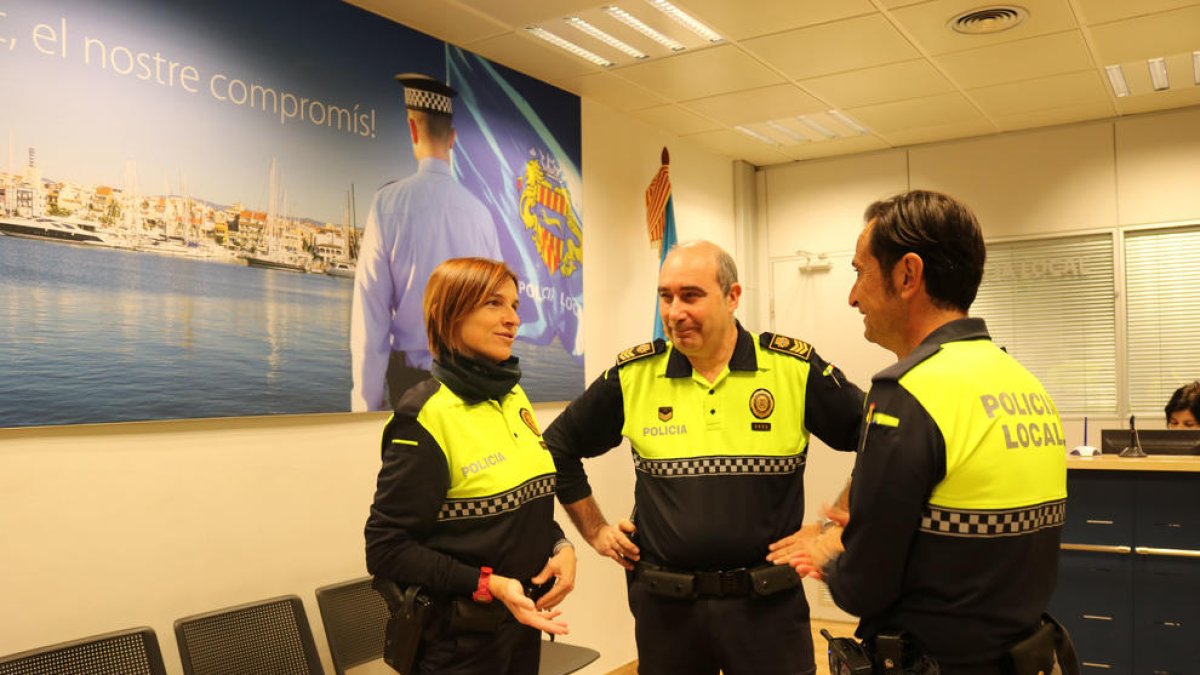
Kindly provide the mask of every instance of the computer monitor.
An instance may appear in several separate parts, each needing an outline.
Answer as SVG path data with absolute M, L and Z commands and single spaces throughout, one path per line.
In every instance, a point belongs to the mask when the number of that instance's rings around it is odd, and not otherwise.
M 1139 429 L 1138 434 L 1143 451 L 1152 455 L 1200 455 L 1200 429 L 1177 430 L 1159 429 Z M 1130 433 L 1128 429 L 1104 429 L 1101 433 L 1101 452 L 1106 455 L 1117 455 L 1126 447 L 1130 445 Z

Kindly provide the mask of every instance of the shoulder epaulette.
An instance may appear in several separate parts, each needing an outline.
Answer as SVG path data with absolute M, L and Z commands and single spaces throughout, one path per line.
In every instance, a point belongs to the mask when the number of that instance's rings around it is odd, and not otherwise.
M 662 353 L 666 351 L 666 346 L 663 340 L 659 339 L 652 342 L 643 343 L 625 350 L 619 353 L 615 365 L 619 367 L 636 360 Z
M 808 361 L 813 351 L 812 346 L 804 341 L 782 335 L 766 332 L 760 334 L 760 345 L 769 350 L 790 355 L 801 360 Z

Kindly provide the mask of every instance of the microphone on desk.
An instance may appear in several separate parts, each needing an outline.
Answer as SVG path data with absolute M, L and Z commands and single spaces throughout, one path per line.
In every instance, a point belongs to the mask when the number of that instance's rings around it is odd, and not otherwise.
M 1119 454 L 1120 457 L 1128 457 L 1135 458 L 1147 456 L 1140 444 L 1140 440 L 1135 425 L 1135 415 L 1130 415 L 1130 445 L 1124 448 Z

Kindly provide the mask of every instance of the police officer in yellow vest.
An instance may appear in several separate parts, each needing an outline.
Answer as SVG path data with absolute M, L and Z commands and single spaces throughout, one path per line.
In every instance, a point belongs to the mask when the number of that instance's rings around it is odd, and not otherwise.
M 628 601 L 635 618 L 640 674 L 685 673 L 699 675 L 795 675 L 815 670 L 805 594 L 792 567 L 767 563 L 768 546 L 801 527 L 804 505 L 803 475 L 810 431 L 836 449 L 853 450 L 862 413 L 862 392 L 804 342 L 780 335 L 749 333 L 733 318 L 741 293 L 732 257 L 710 242 L 677 245 L 668 255 L 659 274 L 660 314 L 670 342 L 647 343 L 628 350 L 553 422 L 545 434 L 558 470 L 558 495 L 576 526 L 596 551 L 629 569 Z M 591 493 L 581 459 L 601 455 L 619 444 L 623 436 L 631 441 L 636 475 L 635 516 L 614 526 L 606 521 Z
M 419 586 L 433 599 L 431 622 L 414 630 L 423 635 L 412 673 L 424 675 L 537 675 L 539 668 L 541 630 L 562 635 L 567 629 L 554 608 L 574 586 L 575 552 L 553 519 L 554 467 L 528 400 L 518 383 L 521 369 L 510 353 L 519 323 L 516 277 L 504 263 L 478 257 L 446 260 L 435 269 L 424 292 L 424 315 L 433 361 L 432 377 L 405 393 L 384 431 L 378 487 L 365 530 L 368 571 L 408 587 Z
M 823 535 L 797 569 L 822 574 L 838 606 L 861 619 L 857 634 L 875 653 L 903 644 L 909 672 L 931 672 L 935 662 L 942 675 L 994 675 L 1016 672 L 1008 652 L 1037 631 L 1054 589 L 1066 491 L 1065 448 L 1061 421 L 1054 404 L 1037 378 L 991 341 L 984 322 L 966 315 L 981 281 L 986 253 L 980 228 L 970 209 L 948 196 L 928 191 L 911 191 L 869 206 L 853 262 L 857 277 L 848 300 L 864 317 L 866 338 L 896 354 L 899 362 L 875 375 L 867 399 L 864 427 L 850 487 L 850 517 L 844 531 L 836 527 Z

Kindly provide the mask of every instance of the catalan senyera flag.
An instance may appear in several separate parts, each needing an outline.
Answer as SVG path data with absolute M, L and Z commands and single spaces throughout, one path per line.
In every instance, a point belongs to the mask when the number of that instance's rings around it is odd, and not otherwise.
M 677 241 L 676 228 L 673 207 L 673 198 L 669 174 L 669 153 L 664 146 L 662 153 L 662 165 L 652 180 L 646 192 L 647 227 L 651 243 L 658 246 L 659 252 L 660 270 L 668 251 Z M 654 317 L 654 339 L 666 339 L 658 309 L 657 294 L 656 295 Z

